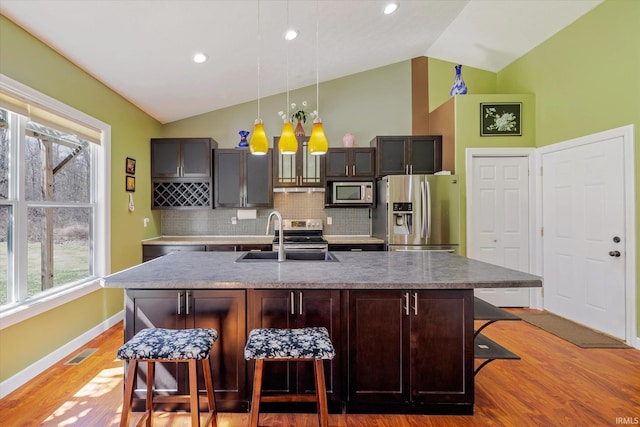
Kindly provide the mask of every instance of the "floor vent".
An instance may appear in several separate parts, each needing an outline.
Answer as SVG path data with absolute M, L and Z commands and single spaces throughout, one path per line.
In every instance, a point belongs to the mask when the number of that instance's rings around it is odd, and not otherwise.
M 78 365 L 84 361 L 94 353 L 97 351 L 97 348 L 88 348 L 84 350 L 83 350 L 65 363 L 63 364 L 66 365 Z

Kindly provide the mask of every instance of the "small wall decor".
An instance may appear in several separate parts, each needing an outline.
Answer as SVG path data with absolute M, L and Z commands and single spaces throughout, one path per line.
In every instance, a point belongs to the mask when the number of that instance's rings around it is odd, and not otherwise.
M 135 175 L 135 172 L 136 160 L 132 158 L 127 157 L 126 160 L 126 173 L 131 175 Z
M 501 135 L 514 136 L 518 136 L 522 135 L 521 130 L 521 117 L 522 103 L 480 103 L 481 114 L 480 121 L 481 125 L 480 136 L 497 136 Z
M 131 176 L 126 176 L 126 191 L 129 192 L 135 192 L 135 177 Z

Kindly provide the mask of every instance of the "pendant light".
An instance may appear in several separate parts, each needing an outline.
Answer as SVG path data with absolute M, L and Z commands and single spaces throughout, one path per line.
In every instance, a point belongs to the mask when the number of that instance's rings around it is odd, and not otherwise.
M 258 49 L 258 115 L 254 125 L 254 129 L 249 144 L 249 148 L 252 155 L 266 155 L 268 151 L 269 146 L 263 123 L 260 117 L 260 51 L 261 47 L 260 44 L 261 40 L 260 21 L 260 1 L 258 0 Z
M 317 108 L 314 121 L 311 135 L 308 143 L 309 151 L 312 155 L 325 155 L 328 149 L 328 141 L 325 135 L 322 125 L 322 121 L 319 115 L 319 52 L 319 45 L 318 41 L 319 35 L 318 27 L 319 29 L 318 6 L 318 0 L 316 0 L 316 77 L 316 104 Z
M 294 129 L 290 120 L 288 114 L 284 114 L 284 121 L 282 130 L 278 145 L 278 147 L 280 154 L 288 155 L 292 155 L 296 153 L 298 149 L 298 142 L 294 132 Z M 288 43 L 286 43 L 286 100 L 287 104 L 284 112 L 288 111 L 289 105 L 289 52 Z M 289 3 L 287 0 L 287 26 L 289 26 Z

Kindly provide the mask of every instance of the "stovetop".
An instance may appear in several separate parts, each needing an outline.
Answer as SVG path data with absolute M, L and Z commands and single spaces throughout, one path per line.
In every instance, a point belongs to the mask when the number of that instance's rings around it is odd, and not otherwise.
M 300 220 L 296 219 L 290 220 L 283 220 L 283 234 L 285 245 L 286 243 L 319 244 L 326 244 L 328 243 L 323 237 L 322 233 L 323 223 L 321 219 L 304 219 Z M 276 228 L 273 243 L 279 243 L 279 231 Z

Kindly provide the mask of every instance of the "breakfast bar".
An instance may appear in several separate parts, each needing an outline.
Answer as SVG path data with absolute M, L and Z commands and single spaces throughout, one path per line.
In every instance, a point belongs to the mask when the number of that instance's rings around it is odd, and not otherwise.
M 202 327 L 216 328 L 221 336 L 212 353 L 211 362 L 218 409 L 224 411 L 246 411 L 249 406 L 251 369 L 242 356 L 248 331 L 255 328 L 326 327 L 336 348 L 336 358 L 324 362 L 330 412 L 383 413 L 472 414 L 474 401 L 474 288 L 542 287 L 541 277 L 442 252 L 416 251 L 380 252 L 342 252 L 316 259 L 289 259 L 280 263 L 269 254 L 248 256 L 246 252 L 176 252 L 103 278 L 104 288 L 125 288 L 125 342 L 142 329 L 149 327 L 180 328 Z M 292 362 L 276 362 L 265 371 L 263 388 L 266 392 L 293 393 L 313 391 L 313 371 Z M 168 394 L 184 391 L 184 374 L 176 367 L 156 375 L 157 388 Z M 144 377 L 139 374 L 137 391 L 140 398 L 144 396 Z

